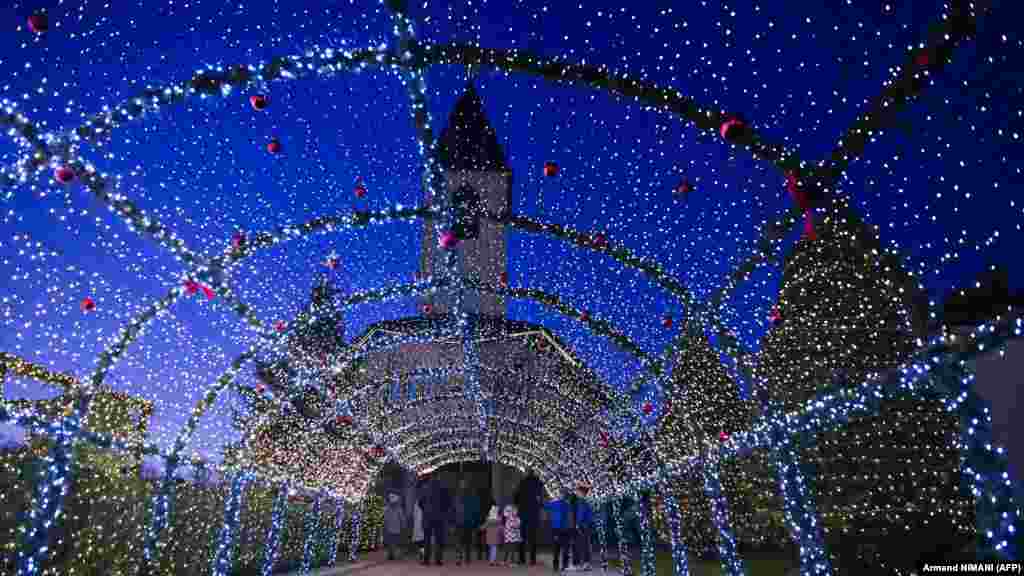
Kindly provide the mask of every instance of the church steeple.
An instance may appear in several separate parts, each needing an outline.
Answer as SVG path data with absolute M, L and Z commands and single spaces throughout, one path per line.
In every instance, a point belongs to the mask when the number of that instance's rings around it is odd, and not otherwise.
M 438 141 L 438 157 L 443 167 L 449 171 L 465 170 L 483 172 L 507 172 L 508 168 L 502 147 L 498 141 L 495 130 L 488 120 L 484 110 L 482 100 L 471 83 L 457 102 L 449 117 L 447 125 L 442 132 Z
M 458 274 L 489 284 L 497 284 L 507 277 L 507 244 L 504 225 L 487 218 L 487 214 L 495 215 L 508 213 L 512 207 L 512 174 L 495 131 L 487 118 L 480 95 L 470 83 L 450 114 L 447 125 L 442 131 L 437 142 L 438 160 L 445 173 L 445 194 L 455 213 L 453 231 L 462 240 L 458 246 Z M 437 237 L 434 222 L 425 221 L 423 231 L 420 272 L 424 276 L 432 276 L 444 263 L 444 253 L 437 246 Z M 504 299 L 493 294 L 473 294 L 465 294 L 463 305 L 466 311 L 488 315 L 505 315 Z M 450 313 L 452 302 L 442 294 L 430 294 L 419 298 L 420 306 L 429 303 L 434 314 Z M 427 189 L 426 205 L 435 203 Z

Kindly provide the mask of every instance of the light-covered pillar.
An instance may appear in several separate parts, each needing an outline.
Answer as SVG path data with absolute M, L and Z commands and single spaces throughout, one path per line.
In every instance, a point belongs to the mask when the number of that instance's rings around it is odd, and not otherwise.
M 278 489 L 274 502 L 270 527 L 265 542 L 263 562 L 261 572 L 261 576 L 271 576 L 280 546 L 283 533 L 283 527 L 286 511 L 287 513 L 287 499 L 289 489 L 287 483 L 282 483 Z
M 212 576 L 226 576 L 231 573 L 234 560 L 235 542 L 239 529 L 244 488 L 250 476 L 244 472 L 237 472 L 232 479 L 229 492 L 224 504 L 224 516 L 213 561 Z

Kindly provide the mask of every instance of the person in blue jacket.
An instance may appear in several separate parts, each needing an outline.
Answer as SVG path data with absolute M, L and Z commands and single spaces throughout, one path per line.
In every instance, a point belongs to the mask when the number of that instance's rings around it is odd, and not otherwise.
M 574 534 L 574 511 L 570 501 L 571 494 L 568 488 L 563 488 L 561 492 L 561 498 L 549 502 L 544 505 L 544 510 L 549 514 L 552 531 L 554 550 L 553 569 L 558 573 L 561 558 L 561 566 L 569 567 L 569 557 Z
M 575 563 L 578 570 L 591 571 L 591 542 L 593 530 L 594 512 L 586 498 L 588 491 L 585 486 L 579 486 L 576 491 L 575 506 L 576 534 L 574 552 Z

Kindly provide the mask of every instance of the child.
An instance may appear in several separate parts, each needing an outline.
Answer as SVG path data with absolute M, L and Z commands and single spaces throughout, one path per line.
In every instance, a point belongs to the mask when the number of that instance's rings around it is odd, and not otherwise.
M 423 521 L 423 512 L 420 504 L 417 501 L 414 506 L 413 538 L 413 542 L 416 547 L 420 562 L 424 561 L 425 555 Z
M 489 562 L 491 566 L 497 566 L 497 551 L 498 547 L 502 542 L 502 525 L 498 507 L 492 506 L 483 527 L 486 532 L 486 540 L 489 550 Z
M 512 505 L 507 505 L 504 510 L 504 517 L 505 521 L 504 532 L 504 564 L 509 567 L 519 545 L 522 541 L 521 530 L 521 521 L 516 507 Z
M 393 493 L 388 495 L 388 503 L 384 512 L 384 543 L 387 548 L 387 556 L 388 560 L 395 560 L 395 546 L 399 544 L 401 540 L 401 535 L 405 525 L 406 516 L 401 504 L 399 495 Z

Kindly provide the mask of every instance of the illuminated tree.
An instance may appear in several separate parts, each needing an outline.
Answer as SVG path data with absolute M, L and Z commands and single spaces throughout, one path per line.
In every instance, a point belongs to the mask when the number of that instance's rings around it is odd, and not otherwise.
M 913 286 L 904 281 L 897 260 L 879 250 L 873 233 L 859 222 L 842 216 L 845 207 L 839 202 L 817 230 L 818 240 L 801 239 L 785 264 L 774 327 L 765 338 L 755 372 L 757 396 L 772 410 L 795 411 L 814 394 L 859 384 L 874 373 L 894 366 L 914 342 Z M 819 511 L 844 565 L 853 566 L 856 561 L 870 562 L 871 553 L 860 545 L 872 542 L 886 560 L 881 569 L 914 563 L 919 549 L 934 549 L 935 545 L 929 538 L 940 534 L 959 547 L 973 530 L 973 502 L 960 493 L 957 469 L 960 455 L 954 444 L 959 423 L 936 401 L 892 399 L 887 399 L 878 415 L 854 420 L 837 430 L 823 434 L 803 452 L 815 471 Z

